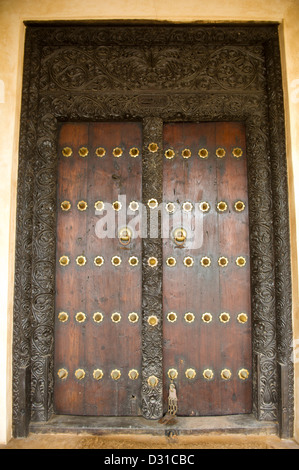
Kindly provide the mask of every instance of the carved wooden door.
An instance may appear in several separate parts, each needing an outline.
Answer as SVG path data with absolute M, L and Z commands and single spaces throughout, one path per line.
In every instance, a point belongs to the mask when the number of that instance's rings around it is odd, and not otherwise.
M 251 354 L 248 216 L 245 132 L 242 123 L 172 123 L 163 125 L 163 201 L 157 201 L 155 191 L 156 181 L 146 181 L 153 187 L 153 194 L 144 202 L 142 195 L 142 171 L 143 145 L 142 124 L 133 122 L 107 123 L 69 123 L 61 125 L 58 146 L 56 310 L 55 343 L 55 377 L 54 400 L 56 413 L 84 415 L 131 416 L 142 415 L 142 381 L 154 390 L 162 381 L 163 396 L 154 393 L 152 400 L 161 399 L 163 412 L 167 412 L 169 384 L 174 383 L 178 399 L 177 415 L 188 416 L 245 413 L 251 412 Z M 143 368 L 143 336 L 142 319 L 152 329 L 163 327 L 163 352 L 162 377 Z M 142 283 L 145 266 L 158 276 L 157 263 L 162 263 L 163 317 L 147 314 L 147 305 L 142 305 Z M 141 237 L 147 237 L 148 220 L 155 212 L 161 215 L 162 257 L 145 258 Z M 154 160 L 159 149 L 153 137 L 150 158 Z M 155 340 L 151 355 L 155 357 Z M 160 236 L 153 230 L 153 237 Z
M 163 251 L 165 266 L 163 271 L 164 327 L 164 376 L 168 378 L 165 382 L 165 396 L 171 377 L 176 385 L 178 397 L 178 415 L 219 415 L 251 412 L 251 361 L 249 243 L 245 133 L 243 125 L 238 123 L 205 123 L 197 124 L 182 123 L 164 125 L 164 142 L 165 152 L 163 180 L 163 199 L 173 211 L 172 202 L 177 206 L 170 216 L 171 236 L 164 240 Z M 180 210 L 181 221 L 175 215 Z
M 83 124 L 63 124 L 59 139 L 58 192 L 56 308 L 55 354 L 57 372 L 54 399 L 57 413 L 85 415 L 140 415 L 141 332 L 141 238 L 134 237 L 129 244 L 115 236 L 116 222 L 126 209 L 126 203 L 120 196 L 125 195 L 129 203 L 141 201 L 141 125 L 137 123 L 105 123 Z M 137 206 L 132 205 L 131 216 L 135 215 Z M 107 220 L 102 219 L 106 213 Z

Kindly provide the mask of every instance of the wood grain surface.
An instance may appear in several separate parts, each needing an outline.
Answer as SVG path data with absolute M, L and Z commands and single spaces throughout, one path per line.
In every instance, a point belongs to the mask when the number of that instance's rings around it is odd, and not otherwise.
M 55 395 L 55 408 L 57 413 L 93 415 L 140 415 L 141 333 L 141 238 L 133 238 L 128 246 L 121 245 L 117 237 L 110 233 L 111 238 L 100 238 L 99 221 L 109 213 L 115 220 L 115 234 L 118 235 L 118 216 L 120 225 L 126 225 L 126 212 L 131 200 L 141 201 L 141 126 L 137 123 L 72 123 L 62 125 L 59 140 L 57 231 L 56 324 L 55 339 L 55 369 L 67 368 L 68 377 L 62 381 L 56 374 Z M 110 211 L 96 212 L 94 205 L 96 201 L 103 201 L 106 209 L 110 203 Z M 71 201 L 72 206 L 70 211 L 62 211 L 59 204 L 65 200 Z M 63 267 L 57 262 L 62 255 L 70 256 L 70 264 Z M 60 311 L 68 312 L 69 320 L 63 323 L 57 319 Z M 83 266 L 78 266 L 75 259 L 79 255 L 84 255 L 88 262 Z M 118 212 L 111 209 L 112 202 L 122 200 L 122 209 Z M 85 313 L 87 319 L 80 324 L 74 317 L 79 311 Z M 60 151 L 67 146 L 73 149 L 71 157 L 64 157 Z M 103 370 L 103 379 L 95 380 L 92 373 L 97 369 Z M 137 369 L 139 376 L 136 380 L 129 379 L 128 374 L 131 369 Z M 135 323 L 129 322 L 128 315 L 133 312 L 137 313 L 140 319 Z M 82 200 L 89 204 L 85 211 L 78 211 L 77 203 Z M 95 312 L 103 313 L 103 321 L 97 323 L 92 319 Z M 129 155 L 130 148 L 139 148 L 140 154 L 135 159 Z M 85 370 L 85 377 L 79 381 L 75 376 L 76 369 Z M 83 146 L 89 149 L 88 157 L 80 157 L 78 151 Z M 99 267 L 93 263 L 96 256 L 104 257 L 104 264 Z M 120 266 L 112 266 L 111 258 L 118 255 L 121 259 Z M 105 157 L 98 157 L 95 152 L 99 146 L 106 150 Z M 116 146 L 123 150 L 121 157 L 113 157 L 113 150 Z M 120 370 L 121 376 L 116 381 L 110 377 L 113 370 Z M 135 266 L 131 266 L 128 259 L 135 255 L 140 262 Z M 118 312 L 121 316 L 120 322 L 112 322 L 111 315 Z M 127 219 L 133 219 L 133 213 Z
M 175 367 L 179 376 L 174 380 L 178 395 L 178 414 L 187 416 L 247 413 L 251 411 L 251 333 L 250 310 L 250 273 L 245 130 L 241 123 L 204 123 L 200 124 L 181 123 L 164 125 L 164 149 L 174 149 L 175 158 L 164 160 L 164 200 L 176 202 L 180 209 L 186 200 L 192 203 L 193 209 L 182 223 L 191 239 L 178 246 L 171 235 L 164 239 L 163 248 L 164 267 L 163 276 L 165 408 L 169 383 L 168 370 Z M 237 212 L 234 208 L 234 203 L 239 200 L 245 202 L 245 211 Z M 250 378 L 243 380 L 238 377 L 239 369 L 248 369 Z M 204 213 L 199 210 L 199 202 L 209 202 L 210 210 Z M 182 263 L 186 256 L 193 257 L 194 265 L 188 268 Z M 236 158 L 231 155 L 234 147 L 242 148 L 243 156 Z M 246 257 L 246 265 L 241 268 L 235 264 L 238 256 Z M 248 321 L 242 325 L 237 319 L 239 313 L 247 313 Z M 221 201 L 226 202 L 228 209 L 224 212 L 217 211 L 217 204 Z M 210 257 L 211 265 L 203 268 L 200 261 L 202 257 Z M 219 256 L 227 258 L 229 263 L 225 268 L 218 265 Z M 185 374 L 188 368 L 195 369 L 195 379 L 188 379 Z M 227 380 L 221 378 L 221 372 L 227 368 L 231 373 L 231 378 Z M 175 267 L 167 267 L 166 259 L 173 256 L 176 260 Z M 184 318 L 187 311 L 194 314 L 194 322 L 188 323 Z M 175 312 L 178 319 L 174 322 L 167 321 L 168 312 Z M 203 373 L 207 368 L 213 372 L 213 379 L 205 379 Z M 225 323 L 219 320 L 220 313 L 229 313 L 229 320 Z M 216 148 L 225 149 L 225 155 L 222 159 L 216 156 Z M 191 149 L 191 157 L 187 159 L 182 158 L 182 150 Z M 207 323 L 201 319 L 204 313 L 210 313 L 213 319 Z M 200 158 L 198 153 L 201 148 L 208 151 L 208 158 Z

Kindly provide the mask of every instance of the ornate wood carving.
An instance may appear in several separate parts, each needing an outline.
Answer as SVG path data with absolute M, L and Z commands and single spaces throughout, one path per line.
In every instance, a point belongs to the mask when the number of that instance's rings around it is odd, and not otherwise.
M 144 148 L 153 134 L 161 142 L 161 121 L 239 120 L 246 122 L 249 185 L 252 286 L 253 347 L 255 362 L 254 381 L 254 412 L 258 419 L 275 420 L 280 416 L 281 381 L 277 373 L 278 362 L 284 366 L 284 376 L 282 436 L 292 436 L 293 416 L 293 374 L 291 358 L 291 288 L 286 166 L 280 61 L 276 26 L 232 26 L 134 25 L 120 26 L 54 25 L 50 26 L 28 25 L 26 37 L 19 165 L 14 317 L 14 435 L 25 435 L 28 427 L 20 417 L 24 415 L 35 421 L 47 420 L 52 413 L 53 375 L 54 278 L 55 274 L 56 142 L 58 121 L 141 119 L 144 123 Z M 144 341 L 143 402 L 145 417 L 155 418 L 161 415 L 161 389 L 149 390 L 145 379 L 152 374 L 161 377 L 159 362 L 161 355 L 161 327 L 152 330 L 144 323 Z M 153 281 L 150 270 L 144 269 L 144 312 L 154 310 L 159 314 L 159 299 L 161 295 L 160 276 Z M 28 387 L 22 386 L 22 368 L 31 367 L 31 400 L 24 400 Z M 154 252 L 160 256 L 161 248 L 155 241 L 144 240 L 145 253 Z M 144 151 L 144 172 L 150 171 L 149 157 Z M 159 175 L 160 155 L 154 173 Z M 157 200 L 160 190 L 158 177 Z M 148 192 L 145 185 L 144 198 Z
M 142 291 L 142 318 L 143 322 L 142 335 L 143 361 L 142 373 L 143 377 L 142 388 L 142 409 L 144 417 L 152 419 L 160 418 L 163 413 L 162 397 L 163 393 L 163 370 L 162 363 L 163 359 L 162 346 L 162 277 L 162 253 L 161 220 L 157 218 L 158 227 L 151 226 L 157 230 L 156 238 L 150 237 L 150 219 L 152 210 L 156 212 L 158 209 L 148 210 L 147 219 L 147 237 L 143 239 L 143 268 Z M 162 151 L 163 147 L 162 135 L 163 131 L 163 121 L 159 118 L 150 118 L 143 119 L 143 151 L 142 180 L 143 204 L 147 208 L 147 201 L 153 197 L 161 204 L 162 200 L 162 179 L 163 171 L 162 167 L 163 159 Z M 151 387 L 148 383 L 148 378 L 153 375 L 158 379 L 157 387 Z M 154 326 L 149 325 L 147 320 L 152 314 L 158 318 L 158 323 Z M 158 262 L 156 267 L 150 267 L 147 261 L 150 257 L 155 257 Z M 148 147 L 152 142 L 158 145 L 157 152 L 151 153 Z

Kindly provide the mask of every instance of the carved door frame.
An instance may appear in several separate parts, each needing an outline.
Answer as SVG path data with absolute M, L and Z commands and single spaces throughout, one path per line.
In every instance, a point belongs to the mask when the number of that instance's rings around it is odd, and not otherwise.
M 287 169 L 278 25 L 243 25 L 105 24 L 40 24 L 28 23 L 26 35 L 19 154 L 13 341 L 13 427 L 15 436 L 26 436 L 31 422 L 47 421 L 53 413 L 53 364 L 55 271 L 57 130 L 60 121 L 138 120 L 143 122 L 143 202 L 153 196 L 153 179 L 148 176 L 154 174 L 156 197 L 161 203 L 162 187 L 162 150 L 153 161 L 148 148 L 149 143 L 154 141 L 163 149 L 162 134 L 163 122 L 180 121 L 243 121 L 246 125 L 248 164 L 253 336 L 253 413 L 257 420 L 279 421 L 280 436 L 289 438 L 293 432 L 293 410 L 292 315 Z M 162 328 L 152 329 L 143 321 L 143 345 L 142 400 L 144 418 L 158 419 L 162 412 L 162 383 L 150 391 L 146 378 L 152 374 L 162 379 Z M 143 310 L 152 308 L 162 316 L 161 268 L 155 278 L 144 263 L 143 276 Z M 143 239 L 145 258 L 153 253 L 160 259 L 162 254 L 161 239 Z M 138 74 L 147 80 L 147 90 L 136 78 Z M 68 76 L 67 68 L 76 63 L 76 73 Z M 120 54 L 120 48 L 126 46 L 126 54 Z M 211 60 L 205 61 L 206 50 L 210 55 Z

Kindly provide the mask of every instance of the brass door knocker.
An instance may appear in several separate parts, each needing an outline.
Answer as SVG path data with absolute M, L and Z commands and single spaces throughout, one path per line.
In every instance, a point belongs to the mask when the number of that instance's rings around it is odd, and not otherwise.
M 128 245 L 131 241 L 132 235 L 132 231 L 127 227 L 123 228 L 119 231 L 119 242 L 123 245 Z
M 173 234 L 174 240 L 177 245 L 181 245 L 185 242 L 187 237 L 187 233 L 185 229 L 181 227 L 176 229 L 175 229 Z

